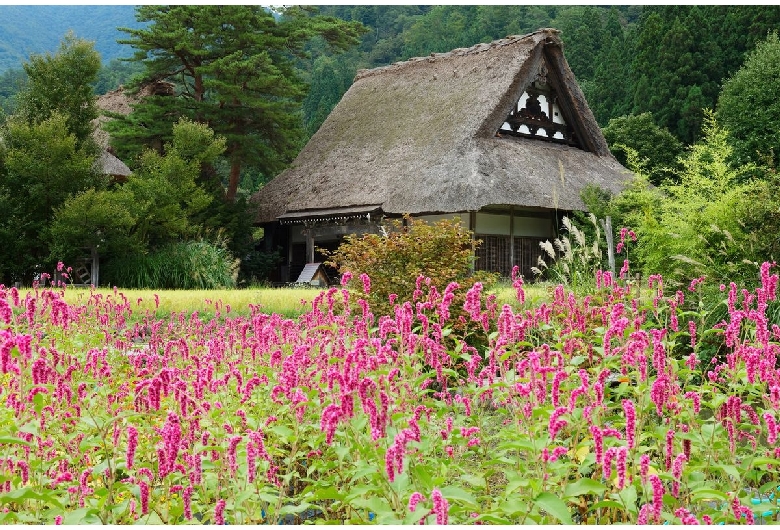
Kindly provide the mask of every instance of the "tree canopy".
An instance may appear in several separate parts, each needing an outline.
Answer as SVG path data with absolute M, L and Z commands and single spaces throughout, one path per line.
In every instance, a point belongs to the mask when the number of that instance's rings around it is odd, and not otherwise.
M 90 141 L 93 129 L 92 120 L 98 117 L 95 95 L 91 85 L 97 78 L 100 67 L 100 57 L 94 48 L 94 43 L 75 37 L 74 33 L 68 33 L 64 38 L 57 52 L 53 54 L 33 55 L 24 66 L 27 77 L 27 85 L 18 97 L 19 101 L 17 115 L 31 123 L 39 123 L 45 121 L 58 112 L 65 117 L 68 131 L 73 134 L 80 143 Z
M 121 152 L 127 144 L 167 140 L 173 123 L 182 116 L 207 124 L 227 141 L 225 154 L 231 164 L 225 195 L 232 202 L 237 194 L 242 167 L 253 166 L 269 177 L 276 174 L 297 154 L 304 136 L 299 106 L 305 95 L 305 86 L 295 66 L 295 57 L 306 57 L 306 46 L 314 37 L 321 37 L 332 49 L 344 49 L 356 42 L 363 25 L 317 14 L 313 8 L 289 7 L 277 14 L 261 6 L 221 5 L 176 6 L 142 6 L 137 8 L 137 20 L 149 24 L 140 29 L 122 28 L 130 37 L 119 41 L 136 49 L 133 60 L 143 63 L 145 70 L 141 82 L 172 82 L 172 95 L 147 97 L 136 108 L 140 111 L 124 121 L 117 121 L 113 131 L 117 150 Z
M 774 31 L 750 53 L 742 67 L 724 83 L 718 102 L 717 115 L 723 126 L 727 128 L 734 141 L 734 156 L 737 164 L 753 163 L 764 164 L 777 168 L 780 161 L 780 88 L 777 82 L 780 77 L 780 40 Z

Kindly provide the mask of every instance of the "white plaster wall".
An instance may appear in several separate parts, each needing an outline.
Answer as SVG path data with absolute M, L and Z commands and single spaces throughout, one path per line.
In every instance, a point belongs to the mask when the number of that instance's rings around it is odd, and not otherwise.
M 510 235 L 510 228 L 509 224 L 510 216 L 508 215 L 483 213 L 481 212 L 476 212 L 476 225 L 474 231 L 476 234 L 495 235 Z
M 520 237 L 552 237 L 553 232 L 551 218 L 521 217 L 515 216 L 514 221 L 514 235 Z
M 446 214 L 436 215 L 432 215 L 412 216 L 416 219 L 423 220 L 428 223 L 434 223 L 445 219 L 450 220 L 456 217 L 460 217 L 460 223 L 463 228 L 468 229 L 469 227 L 469 212 L 461 212 L 463 213 Z
M 551 219 L 547 218 L 528 217 L 514 216 L 514 235 L 518 237 L 552 237 L 552 228 Z M 510 235 L 510 215 L 506 215 L 477 212 L 475 233 L 489 235 Z

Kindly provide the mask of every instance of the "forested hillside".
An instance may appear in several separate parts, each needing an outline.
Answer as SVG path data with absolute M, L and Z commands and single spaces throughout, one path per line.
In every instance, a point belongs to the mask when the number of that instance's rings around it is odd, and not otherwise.
M 116 28 L 122 26 L 135 26 L 134 6 L 130 5 L 0 5 L 0 73 L 10 68 L 19 69 L 32 53 L 43 53 L 56 49 L 64 34 L 71 30 L 79 37 L 95 41 L 95 47 L 105 64 L 126 54 L 126 49 L 115 41 L 122 35 Z

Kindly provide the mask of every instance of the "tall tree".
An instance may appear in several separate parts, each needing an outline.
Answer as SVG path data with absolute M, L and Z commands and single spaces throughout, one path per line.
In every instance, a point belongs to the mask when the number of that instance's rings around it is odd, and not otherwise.
M 683 154 L 683 146 L 667 129 L 659 127 L 655 122 L 651 113 L 643 113 L 638 115 L 629 115 L 611 119 L 603 131 L 606 139 L 612 152 L 623 165 L 628 166 L 628 149 L 633 150 L 638 157 L 638 161 L 647 173 L 650 182 L 655 185 L 659 185 L 668 180 L 675 181 L 674 176 L 679 170 L 678 158 Z
M 99 116 L 92 84 L 96 81 L 101 64 L 100 57 L 94 48 L 94 43 L 75 37 L 74 33 L 69 33 L 64 38 L 56 54 L 34 55 L 23 65 L 28 78 L 26 87 L 19 95 L 19 103 L 16 114 L 31 123 L 41 123 L 57 113 L 65 117 L 68 132 L 74 135 L 79 143 L 90 142 L 93 129 L 92 120 Z
M 205 123 L 227 140 L 226 156 L 230 159 L 230 171 L 225 196 L 230 202 L 235 199 L 244 165 L 254 166 L 270 177 L 276 174 L 298 153 L 303 136 L 300 105 L 305 93 L 305 86 L 296 70 L 294 59 L 306 55 L 305 46 L 313 37 L 320 36 L 334 49 L 344 49 L 357 42 L 362 30 L 362 25 L 318 15 L 313 8 L 289 7 L 278 15 L 260 6 L 244 5 L 199 5 L 153 6 L 137 7 L 137 21 L 150 23 L 142 29 L 121 28 L 130 38 L 120 41 L 137 49 L 133 60 L 145 64 L 144 81 L 167 81 L 175 84 L 174 98 L 161 96 L 144 99 L 136 108 L 146 108 L 146 113 L 167 125 L 168 134 L 173 123 L 182 116 Z M 148 120 L 115 121 L 114 133 L 119 142 L 128 139 L 159 140 L 160 132 L 150 128 Z
M 743 164 L 750 162 L 769 165 L 776 169 L 780 164 L 780 88 L 776 80 L 780 77 L 780 40 L 777 33 L 771 33 L 764 41 L 759 43 L 755 50 L 749 54 L 742 68 L 724 83 L 718 102 L 717 115 L 723 126 L 728 129 L 734 142 L 734 155 L 736 163 Z
M 0 131 L 0 199 L 3 216 L 0 226 L 0 273 L 3 281 L 30 281 L 35 271 L 51 270 L 49 246 L 46 236 L 56 209 L 70 196 L 91 188 L 104 189 L 108 181 L 96 166 L 97 148 L 92 136 L 92 121 L 97 115 L 95 99 L 91 86 L 100 67 L 100 59 L 92 44 L 68 33 L 55 54 L 35 55 L 23 66 L 29 82 L 18 96 L 18 107 Z
M 79 144 L 75 135 L 68 131 L 67 117 L 60 114 L 54 114 L 43 122 L 30 124 L 25 120 L 13 116 L 8 122 L 2 133 L 3 142 L 0 148 L 0 197 L 7 199 L 3 206 L 3 218 L 0 222 L 0 273 L 4 282 L 15 281 L 29 281 L 34 271 L 46 270 L 49 265 L 49 250 L 45 235 L 56 210 L 69 196 L 91 188 L 99 189 L 105 187 L 105 178 L 95 170 L 95 158 L 93 150 L 84 143 Z

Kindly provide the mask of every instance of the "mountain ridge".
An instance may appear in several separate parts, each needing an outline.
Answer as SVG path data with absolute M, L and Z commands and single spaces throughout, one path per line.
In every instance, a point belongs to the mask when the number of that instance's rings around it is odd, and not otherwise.
M 95 42 L 95 49 L 100 53 L 103 64 L 107 64 L 113 59 L 130 57 L 133 51 L 129 46 L 117 44 L 116 40 L 125 36 L 117 27 L 139 27 L 143 25 L 135 20 L 135 6 L 131 5 L 0 5 L 0 73 L 12 68 L 21 68 L 32 54 L 55 53 L 67 32 L 72 30 L 77 37 Z

